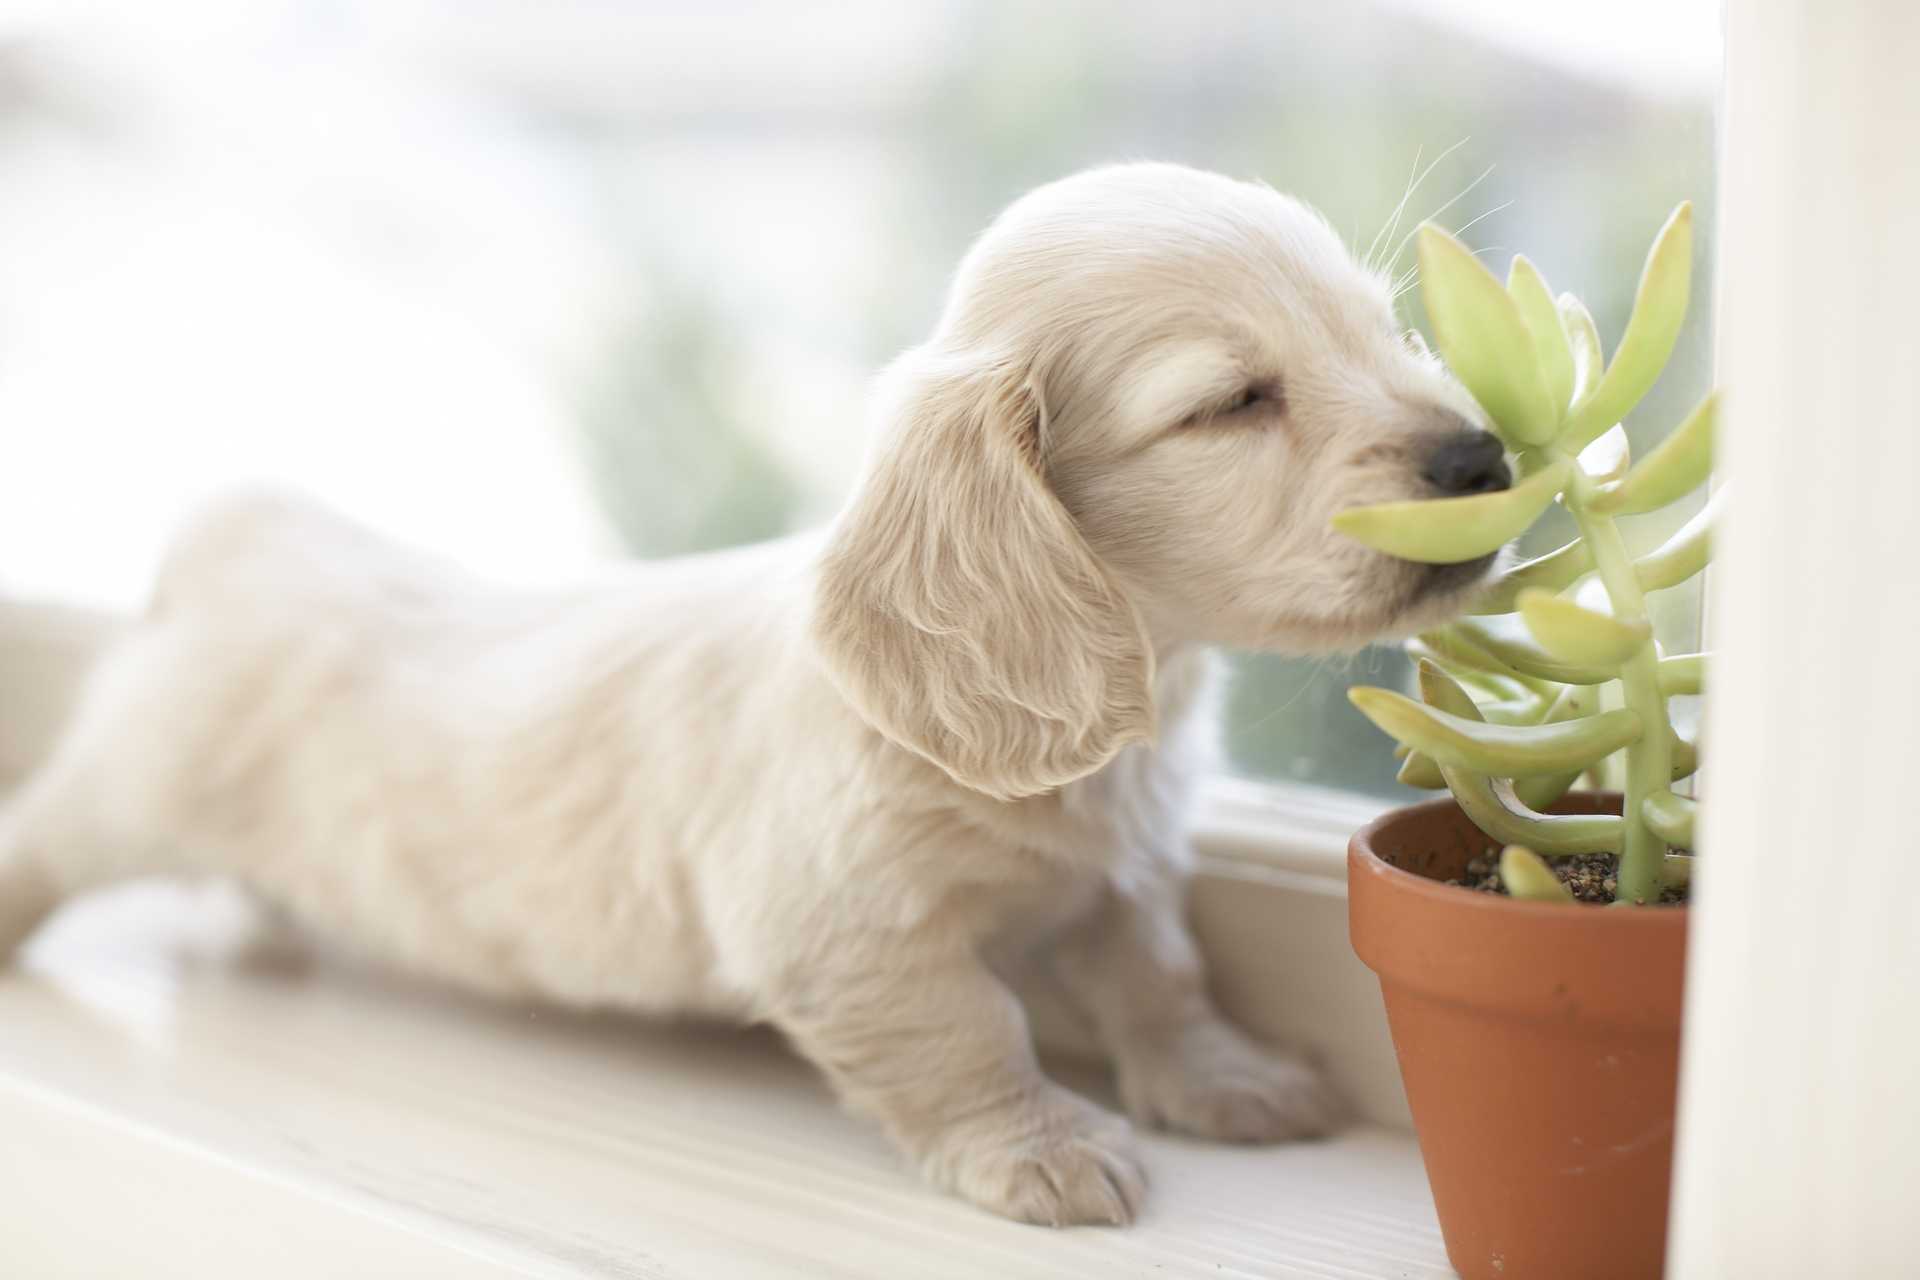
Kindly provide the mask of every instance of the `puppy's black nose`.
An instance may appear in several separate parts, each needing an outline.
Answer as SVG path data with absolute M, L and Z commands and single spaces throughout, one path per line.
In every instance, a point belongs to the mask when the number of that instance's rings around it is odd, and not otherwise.
M 1429 455 L 1422 475 L 1441 493 L 1450 496 L 1470 495 L 1507 489 L 1511 483 L 1511 474 L 1503 458 L 1503 447 L 1498 438 L 1485 431 L 1469 430 L 1448 438 Z

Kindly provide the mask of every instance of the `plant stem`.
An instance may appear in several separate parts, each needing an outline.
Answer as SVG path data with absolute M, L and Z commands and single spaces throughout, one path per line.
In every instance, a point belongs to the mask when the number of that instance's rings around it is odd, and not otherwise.
M 1623 664 L 1620 677 L 1627 707 L 1639 715 L 1643 728 L 1641 738 L 1627 747 L 1627 775 L 1623 808 L 1624 830 L 1617 877 L 1616 900 L 1628 902 L 1658 902 L 1667 843 L 1647 825 L 1641 809 L 1648 795 L 1670 788 L 1673 738 L 1666 699 L 1659 688 L 1657 645 L 1651 638 Z M 1615 616 L 1624 621 L 1647 621 L 1645 595 L 1615 519 L 1588 507 L 1597 487 L 1577 470 L 1564 498 L 1591 552 Z

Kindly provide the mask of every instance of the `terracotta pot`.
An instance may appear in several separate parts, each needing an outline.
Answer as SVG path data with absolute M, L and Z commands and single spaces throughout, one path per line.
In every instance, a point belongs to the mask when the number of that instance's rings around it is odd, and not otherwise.
M 1466 1280 L 1630 1280 L 1662 1274 L 1677 1076 L 1687 911 L 1671 907 L 1619 908 L 1528 903 L 1442 884 L 1492 844 L 1449 799 L 1394 810 L 1354 835 L 1349 847 L 1350 933 L 1358 956 L 1379 975 L 1400 1066 L 1450 1261 Z M 1565 812 L 1618 812 L 1618 796 L 1576 795 L 1556 807 Z

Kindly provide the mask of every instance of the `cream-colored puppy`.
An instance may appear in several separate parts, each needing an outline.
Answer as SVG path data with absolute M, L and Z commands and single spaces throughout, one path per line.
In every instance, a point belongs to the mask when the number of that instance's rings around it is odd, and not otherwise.
M 503 594 L 292 499 L 249 496 L 211 509 L 172 548 L 147 614 L 106 647 L 56 743 L 0 823 L 0 953 L 67 895 L 135 873 L 211 873 L 234 877 L 310 926 L 413 971 L 503 996 L 774 1023 L 935 1181 L 996 1212 L 1037 1223 L 1127 1222 L 1144 1187 L 1126 1122 L 1045 1079 L 1007 973 L 1042 968 L 1078 1001 L 1109 1050 L 1132 1118 L 1203 1137 L 1268 1142 L 1325 1132 L 1336 1106 L 1308 1066 L 1249 1041 L 1216 1013 L 1181 912 L 1186 796 L 1211 759 L 1210 644 L 1319 652 L 1430 623 L 1456 610 L 1488 566 L 1436 569 L 1387 558 L 1329 533 L 1328 517 L 1346 505 L 1505 485 L 1498 447 L 1468 424 L 1469 402 L 1397 333 L 1383 281 L 1357 266 L 1319 216 L 1272 190 L 1168 165 L 1098 169 L 1033 192 L 1002 215 L 963 262 L 936 333 L 889 368 L 875 394 L 876 452 L 853 502 L 827 533 L 630 569 L 570 593 Z

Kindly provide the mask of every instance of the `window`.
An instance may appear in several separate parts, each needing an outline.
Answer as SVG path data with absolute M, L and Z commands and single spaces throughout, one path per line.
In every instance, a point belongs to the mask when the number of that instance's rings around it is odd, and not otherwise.
M 1333 7 L 1258 3 L 1029 5 L 1006 0 L 795 7 L 763 0 L 238 3 L 45 7 L 0 54 L 0 411 L 11 453 L 0 475 L 0 573 L 7 588 L 130 605 L 141 593 L 166 528 L 210 488 L 247 476 L 291 480 L 388 529 L 519 579 L 565 575 L 608 553 L 666 554 L 757 538 L 826 518 L 843 498 L 862 453 L 868 375 L 930 328 L 950 268 L 989 216 L 1025 188 L 1098 160 L 1155 155 L 1262 179 L 1312 200 L 1363 249 L 1420 172 L 1386 248 L 1431 213 L 1486 247 L 1524 246 L 1557 286 L 1586 296 L 1610 342 L 1624 321 L 1639 253 L 1669 205 L 1693 197 L 1710 229 L 1717 33 L 1710 3 L 1617 4 L 1604 22 L 1549 6 L 1428 0 Z M 1331 659 L 1239 658 L 1229 737 L 1237 771 L 1394 793 L 1392 757 L 1341 696 L 1347 682 L 1404 679 L 1395 651 Z M 1663 428 L 1705 388 L 1705 270 L 1682 356 L 1643 413 Z

